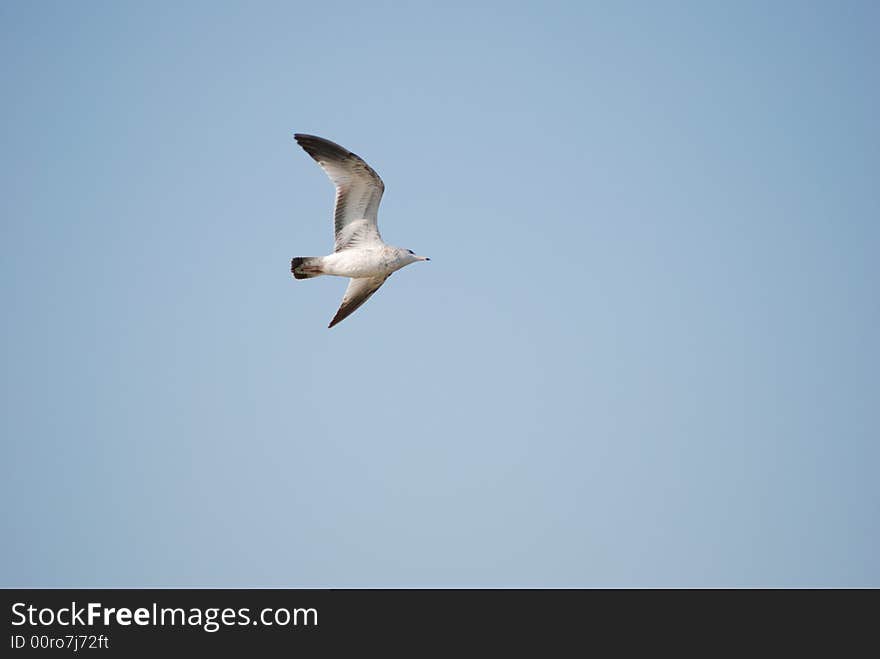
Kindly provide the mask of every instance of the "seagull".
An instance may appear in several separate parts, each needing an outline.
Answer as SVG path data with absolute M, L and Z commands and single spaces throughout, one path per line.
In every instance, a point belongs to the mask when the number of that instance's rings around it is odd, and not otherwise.
M 411 250 L 387 245 L 381 238 L 377 224 L 377 212 L 384 189 L 384 184 L 380 177 L 362 158 L 333 142 L 316 136 L 296 133 L 293 138 L 322 168 L 336 187 L 334 218 L 335 245 L 333 254 L 317 257 L 296 257 L 291 260 L 291 272 L 296 279 L 306 279 L 324 275 L 350 277 L 341 305 L 327 328 L 332 328 L 364 304 L 382 285 L 392 273 L 414 262 L 429 261 L 428 257 L 418 256 Z

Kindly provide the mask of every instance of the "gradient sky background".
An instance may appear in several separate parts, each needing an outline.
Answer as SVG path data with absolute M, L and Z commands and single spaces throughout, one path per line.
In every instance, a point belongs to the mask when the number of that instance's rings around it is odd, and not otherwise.
M 1 3 L 3 327 L 0 586 L 880 586 L 880 84 L 880 6 L 873 2 L 196 3 L 20 2 Z M 327 331 L 346 284 L 337 278 L 293 281 L 288 259 L 330 251 L 332 185 L 291 137 L 294 131 L 324 135 L 363 156 L 387 182 L 379 223 L 385 240 L 433 258 L 402 271 L 350 319 Z

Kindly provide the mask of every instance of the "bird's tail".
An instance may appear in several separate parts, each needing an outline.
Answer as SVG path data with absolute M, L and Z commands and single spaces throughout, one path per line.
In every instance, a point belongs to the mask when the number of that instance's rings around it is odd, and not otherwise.
M 322 257 L 296 257 L 291 260 L 291 272 L 296 279 L 305 279 L 315 277 L 324 274 L 321 265 Z

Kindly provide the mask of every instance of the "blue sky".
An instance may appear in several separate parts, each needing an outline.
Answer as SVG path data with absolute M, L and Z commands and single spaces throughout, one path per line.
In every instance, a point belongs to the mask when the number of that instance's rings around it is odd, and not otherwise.
M 880 586 L 880 340 L 880 201 L 879 9 L 871 2 L 493 3 L 3 3 L 0 7 L 2 70 L 3 301 L 2 586 Z M 327 331 L 346 284 L 337 278 L 293 281 L 288 259 L 330 251 L 332 186 L 292 138 L 293 131 L 324 135 L 365 157 L 387 183 L 379 218 L 384 239 L 433 258 L 397 274 L 360 311 Z

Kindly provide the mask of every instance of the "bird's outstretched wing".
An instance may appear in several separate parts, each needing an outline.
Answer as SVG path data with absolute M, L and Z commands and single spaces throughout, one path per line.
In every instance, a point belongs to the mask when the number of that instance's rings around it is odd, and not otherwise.
M 347 317 L 360 307 L 374 293 L 379 289 L 389 276 L 381 276 L 370 278 L 351 278 L 345 293 L 340 307 L 327 328 L 331 328 Z
M 377 214 L 384 188 L 384 184 L 378 174 L 360 157 L 337 144 L 319 137 L 303 134 L 295 134 L 296 141 L 322 168 L 337 188 L 334 215 L 335 243 L 335 252 L 350 246 L 352 235 L 356 234 L 360 242 L 367 240 L 381 240 L 377 225 Z M 356 231 L 346 231 L 346 227 L 357 221 Z

